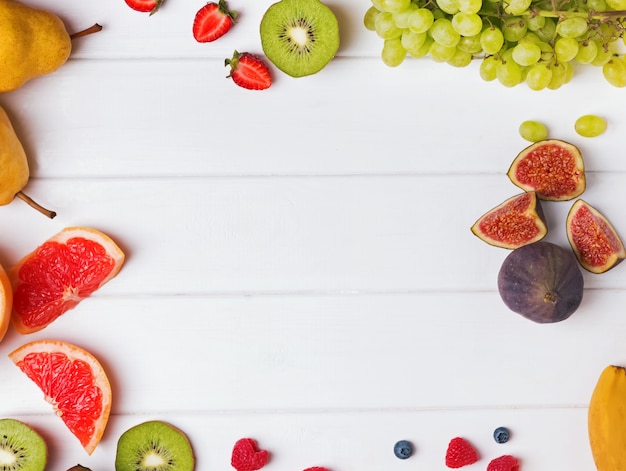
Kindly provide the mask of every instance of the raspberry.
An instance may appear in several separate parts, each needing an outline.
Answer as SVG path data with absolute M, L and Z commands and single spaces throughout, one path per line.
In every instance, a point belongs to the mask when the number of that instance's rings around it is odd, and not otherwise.
M 516 457 L 509 455 L 504 455 L 494 459 L 488 464 L 487 471 L 519 471 L 520 468 L 518 459 Z
M 446 466 L 450 468 L 458 468 L 478 462 L 478 454 L 474 448 L 466 439 L 459 437 L 455 437 L 449 443 L 445 458 Z

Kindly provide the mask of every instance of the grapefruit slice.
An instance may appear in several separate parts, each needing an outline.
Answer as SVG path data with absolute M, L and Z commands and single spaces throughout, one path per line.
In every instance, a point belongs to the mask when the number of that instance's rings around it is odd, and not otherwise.
M 7 273 L 1 265 L 0 268 L 0 342 L 4 337 L 9 327 L 11 316 L 13 295 L 11 283 Z
M 107 424 L 110 412 L 112 395 L 110 384 L 105 372 L 98 360 L 92 354 L 79 347 L 59 340 L 37 340 L 21 346 L 9 354 L 10 358 L 42 391 L 47 402 L 51 404 L 56 414 L 62 419 L 69 430 L 76 436 L 90 456 L 100 441 Z
M 72 309 L 111 279 L 116 276 L 123 264 L 125 255 L 110 237 L 99 231 L 85 227 L 68 227 L 49 239 L 21 260 L 8 272 L 13 288 L 12 322 L 17 331 L 23 334 L 39 331 L 47 326 L 68 310 Z

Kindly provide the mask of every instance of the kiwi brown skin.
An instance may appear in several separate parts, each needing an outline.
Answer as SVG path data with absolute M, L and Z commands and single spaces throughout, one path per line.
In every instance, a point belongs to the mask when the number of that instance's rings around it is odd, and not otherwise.
M 293 77 L 301 77 L 317 73 L 327 65 L 334 57 L 339 47 L 340 40 L 338 20 L 330 8 L 319 0 L 280 0 L 269 7 L 263 16 L 260 27 L 260 32 L 263 51 L 268 59 L 280 70 Z
M 6 462 L 0 460 L 0 468 L 4 471 L 44 471 L 47 463 L 47 446 L 45 441 L 35 430 L 25 423 L 14 419 L 7 418 L 5 419 L 0 419 L 0 448 L 9 456 L 13 455 L 13 458 Z
M 132 427 L 122 434 L 118 441 L 115 462 L 115 471 L 193 471 L 195 466 L 195 460 L 190 441 L 182 431 L 171 424 L 157 420 L 144 422 Z

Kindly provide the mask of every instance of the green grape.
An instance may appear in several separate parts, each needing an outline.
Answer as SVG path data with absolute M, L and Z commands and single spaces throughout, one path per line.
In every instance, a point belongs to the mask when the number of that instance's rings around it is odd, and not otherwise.
M 382 0 L 371 0 L 372 5 L 380 11 L 385 11 L 384 6 L 383 8 Z
M 479 12 L 482 6 L 482 0 L 456 0 L 458 5 L 459 11 L 468 14 L 475 14 Z
M 404 48 L 412 55 L 411 51 L 416 51 L 420 49 L 424 43 L 427 37 L 427 33 L 416 33 L 410 30 L 405 30 L 402 34 L 401 39 L 401 43 Z
M 579 44 L 579 49 L 575 57 L 576 61 L 581 64 L 590 64 L 595 58 L 597 54 L 597 44 L 593 41 L 587 41 Z
M 520 15 L 527 11 L 531 4 L 531 0 L 506 0 L 504 3 L 504 11 L 509 14 L 514 15 Z
M 606 131 L 607 124 L 605 119 L 596 115 L 584 115 L 575 120 L 575 131 L 580 135 L 584 137 L 596 137 L 602 134 Z
M 480 34 L 472 36 L 466 36 L 462 37 L 456 47 L 460 50 L 467 53 L 472 54 L 478 54 L 483 51 L 480 41 Z
M 486 54 L 493 54 L 497 53 L 501 49 L 504 44 L 504 36 L 501 30 L 493 26 L 489 27 L 482 31 L 480 38 L 480 42 L 483 50 Z
M 449 61 L 453 57 L 457 50 L 456 46 L 448 47 L 434 41 L 431 45 L 429 51 L 429 57 L 436 62 L 445 62 Z
M 375 6 L 371 6 L 366 12 L 363 19 L 366 29 L 371 31 L 375 31 L 375 23 L 376 17 L 381 13 Z
M 556 55 L 557 60 L 564 62 L 569 62 L 575 58 L 578 52 L 579 48 L 579 44 L 577 40 L 573 38 L 564 38 L 560 37 L 562 38 L 557 39 L 554 46 L 554 51 Z
M 496 69 L 499 62 L 496 56 L 491 55 L 484 58 L 481 63 L 479 69 L 480 77 L 485 81 L 492 81 L 497 78 L 497 74 Z
M 418 8 L 415 3 L 410 3 L 410 6 L 404 10 L 396 13 L 392 13 L 395 25 L 401 29 L 405 29 L 409 28 L 410 14 Z
M 610 61 L 614 56 L 612 49 L 607 46 L 606 48 L 600 44 L 596 43 L 597 47 L 597 53 L 595 58 L 591 61 L 591 65 L 595 66 L 600 67 Z
M 529 66 L 537 63 L 541 56 L 541 48 L 536 44 L 529 42 L 520 42 L 513 48 L 512 53 L 512 57 L 514 61 L 518 64 L 522 66 Z
M 546 88 L 550 83 L 552 79 L 552 71 L 548 65 L 543 63 L 537 63 L 528 69 L 525 79 L 527 86 L 533 90 L 541 90 Z
M 409 18 L 409 28 L 413 31 L 417 33 L 426 33 L 431 27 L 434 21 L 434 16 L 432 12 L 428 9 L 424 8 L 418 8 L 410 13 Z
M 606 2 L 608 6 L 611 10 L 626 10 L 626 0 L 606 0 Z
M 547 87 L 548 89 L 555 90 L 559 88 L 567 82 L 567 69 L 563 63 L 559 63 L 551 66 L 552 77 Z
M 382 59 L 385 64 L 390 67 L 395 67 L 399 65 L 403 62 L 405 58 L 407 53 L 406 49 L 402 45 L 401 40 L 396 38 L 397 39 L 388 39 L 384 40 L 383 47 L 381 54 Z
M 526 22 L 522 19 L 518 17 L 512 17 L 507 20 L 502 26 L 502 30 L 505 40 L 511 42 L 516 43 L 526 35 L 527 29 Z
M 477 14 L 460 12 L 452 16 L 451 25 L 462 36 L 473 36 L 480 33 L 482 29 L 482 18 Z
M 522 78 L 522 71 L 520 67 L 517 63 L 512 60 L 505 60 L 498 63 L 496 67 L 496 75 L 499 82 L 503 85 L 507 87 L 512 87 L 517 85 L 521 82 Z
M 382 0 L 381 2 L 383 7 L 385 11 L 393 13 L 398 13 L 408 9 L 411 3 L 411 0 Z
M 538 15 L 534 16 L 529 16 L 525 21 L 527 25 L 527 29 L 531 31 L 537 31 L 542 28 L 544 27 L 546 21 L 546 17 Z
M 588 24 L 587 19 L 580 17 L 572 17 L 564 19 L 558 22 L 556 26 L 556 33 L 562 37 L 569 38 L 576 38 L 581 36 L 588 31 Z
M 456 0 L 436 0 L 436 3 L 440 10 L 448 14 L 454 14 L 458 12 L 459 10 L 458 4 Z
M 587 0 L 587 8 L 589 11 L 602 12 L 606 11 L 608 8 L 607 1 L 605 0 Z
M 391 39 L 398 38 L 402 35 L 402 30 L 396 26 L 393 19 L 393 15 L 389 12 L 382 12 L 375 18 L 375 30 L 379 37 L 383 39 Z
M 533 32 L 539 36 L 542 41 L 551 42 L 554 38 L 556 34 L 556 23 L 554 19 L 550 18 L 545 18 L 543 26 Z
M 533 142 L 538 142 L 547 139 L 548 135 L 548 130 L 546 126 L 542 123 L 534 120 L 526 120 L 520 124 L 519 129 L 519 133 L 522 138 L 528 141 Z
M 553 48 L 549 43 L 542 41 L 536 44 L 540 47 L 541 51 L 541 56 L 540 60 L 544 61 L 545 62 L 550 62 L 554 59 L 555 55 L 554 49 Z
M 572 78 L 574 73 L 574 69 L 572 66 L 571 62 L 565 62 L 561 63 L 565 69 L 565 83 L 568 83 Z
M 521 38 L 518 42 L 521 43 L 531 43 L 539 45 L 539 44 L 543 42 L 539 36 L 533 32 L 527 32 L 525 36 Z
M 434 40 L 429 36 L 427 34 L 424 43 L 419 49 L 415 50 L 407 50 L 410 55 L 415 58 L 421 58 L 427 56 L 429 52 L 431 46 L 434 42 Z
M 458 43 L 460 39 L 460 35 L 453 27 L 451 21 L 445 18 L 441 18 L 434 21 L 434 22 L 429 31 L 430 36 L 439 44 L 446 47 L 455 47 Z
M 603 75 L 607 82 L 612 85 L 616 87 L 622 88 L 626 86 L 626 61 L 622 58 L 615 57 L 602 66 L 602 71 Z
M 468 66 L 472 61 L 472 54 L 462 51 L 457 48 L 456 47 L 456 51 L 452 58 L 451 58 L 446 62 L 454 67 L 458 67 L 460 68 Z

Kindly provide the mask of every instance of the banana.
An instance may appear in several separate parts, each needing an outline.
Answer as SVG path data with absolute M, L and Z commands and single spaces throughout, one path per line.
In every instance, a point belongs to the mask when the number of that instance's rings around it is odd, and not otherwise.
M 626 368 L 610 365 L 603 370 L 598 380 L 590 400 L 588 412 L 588 429 L 589 439 L 592 455 L 598 471 L 626 471 Z

